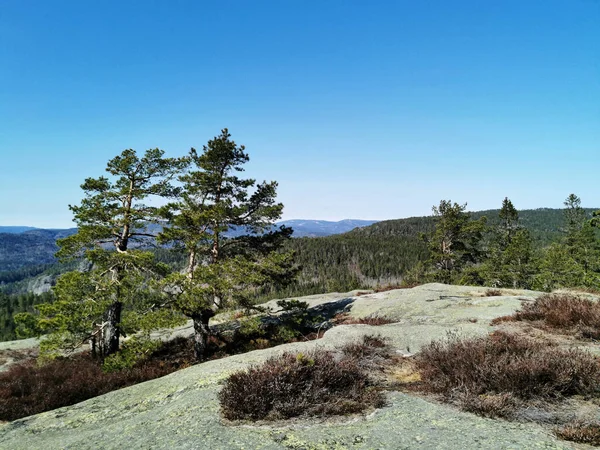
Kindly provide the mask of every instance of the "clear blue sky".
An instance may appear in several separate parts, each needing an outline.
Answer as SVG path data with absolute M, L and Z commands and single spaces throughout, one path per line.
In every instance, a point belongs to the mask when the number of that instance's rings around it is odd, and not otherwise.
M 192 146 L 199 148 L 226 126 L 238 143 L 245 144 L 250 155 L 247 174 L 280 183 L 279 198 L 285 204 L 285 218 L 378 219 L 425 215 L 443 198 L 467 204 L 470 210 L 496 208 L 507 195 L 518 208 L 559 207 L 571 191 L 581 196 L 584 206 L 600 206 L 600 2 L 596 0 L 408 1 L 293 0 L 261 1 L 161 1 L 1 0 L 0 9 L 0 225 L 73 226 L 67 205 L 80 203 L 80 185 L 86 177 L 103 175 L 106 162 L 124 149 L 164 148 L 169 156 L 182 155 Z

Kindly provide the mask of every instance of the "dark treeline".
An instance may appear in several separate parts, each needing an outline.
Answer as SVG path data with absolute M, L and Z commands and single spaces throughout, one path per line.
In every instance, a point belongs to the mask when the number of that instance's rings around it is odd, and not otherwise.
M 545 247 L 561 239 L 564 235 L 566 230 L 565 209 L 540 208 L 538 209 L 522 210 L 518 211 L 518 216 L 519 224 L 528 230 L 535 245 L 540 248 Z M 493 227 L 499 225 L 500 221 L 499 215 L 500 211 L 499 209 L 474 212 L 470 213 L 473 219 L 478 219 L 484 216 L 486 217 L 488 226 Z M 581 208 L 581 212 L 586 218 L 590 219 L 597 208 Z
M 4 284 L 13 283 L 29 278 L 36 276 L 42 273 L 46 270 L 50 268 L 53 264 L 43 264 L 37 265 L 23 267 L 15 270 L 10 271 L 6 271 L 0 272 L 0 285 Z
M 30 293 L 15 295 L 10 295 L 0 292 L 0 341 L 4 341 L 16 339 L 15 330 L 15 324 L 13 318 L 14 314 L 25 312 L 33 312 L 35 305 L 53 300 L 53 295 L 50 291 L 40 295 Z

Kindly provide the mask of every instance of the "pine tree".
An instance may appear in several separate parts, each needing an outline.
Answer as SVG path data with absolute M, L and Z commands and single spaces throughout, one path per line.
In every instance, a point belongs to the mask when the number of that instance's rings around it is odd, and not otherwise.
M 165 282 L 165 290 L 171 297 L 176 308 L 193 320 L 195 333 L 194 344 L 197 360 L 203 360 L 210 332 L 209 321 L 218 311 L 236 305 L 248 306 L 251 293 L 258 287 L 273 283 L 284 284 L 293 276 L 292 254 L 278 251 L 286 240 L 291 237 L 292 229 L 284 227 L 273 230 L 274 222 L 281 217 L 283 205 L 275 202 L 277 182 L 256 184 L 256 180 L 240 178 L 236 174 L 244 170 L 243 165 L 250 160 L 244 148 L 231 141 L 229 131 L 225 128 L 221 134 L 208 142 L 201 154 L 192 148 L 187 159 L 189 170 L 179 178 L 183 189 L 177 201 L 163 208 L 163 215 L 171 223 L 161 234 L 160 241 L 180 244 L 187 253 L 187 266 L 184 273 L 173 273 Z M 229 239 L 223 235 L 229 230 L 250 233 Z
M 584 287 L 597 289 L 600 285 L 600 243 L 594 225 L 594 220 L 586 217 L 586 212 L 581 206 L 581 199 L 574 194 L 570 194 L 565 201 L 564 219 L 563 238 L 545 250 L 538 282 L 540 288 L 547 290 L 569 287 Z
M 521 228 L 519 224 L 519 215 L 517 210 L 509 199 L 506 196 L 502 203 L 501 211 L 499 212 L 500 224 L 497 231 L 499 236 L 499 243 L 501 247 L 506 248 L 510 243 L 515 234 Z
M 530 288 L 533 282 L 533 277 L 537 268 L 534 253 L 532 240 L 529 231 L 519 224 L 519 213 L 510 200 L 505 197 L 499 214 L 500 222 L 492 234 L 488 258 L 483 265 L 480 272 L 482 274 L 484 283 L 494 287 Z
M 48 352 L 58 348 L 75 347 L 89 340 L 92 353 L 102 358 L 117 353 L 125 326 L 134 331 L 142 325 L 151 327 L 152 321 L 143 316 L 155 312 L 164 319 L 164 311 L 156 312 L 154 295 L 147 279 L 167 274 L 166 266 L 156 263 L 152 253 L 138 248 L 148 244 L 155 234 L 152 226 L 158 219 L 157 208 L 141 202 L 153 197 L 169 197 L 177 193 L 170 181 L 182 164 L 178 159 L 163 157 L 163 150 L 149 149 L 143 157 L 138 157 L 134 150 L 128 149 L 108 162 L 106 170 L 111 177 L 87 178 L 82 186 L 85 196 L 79 206 L 69 206 L 78 227 L 78 233 L 58 241 L 60 249 L 56 255 L 62 259 L 84 257 L 92 263 L 93 270 L 88 273 L 70 272 L 60 278 L 54 291 L 57 300 L 53 303 L 39 306 L 40 315 L 35 326 L 32 325 L 32 317 L 20 316 L 21 329 L 49 334 L 44 344 Z
M 465 212 L 466 204 L 462 205 L 446 200 L 442 200 L 439 205 L 432 208 L 435 224 L 435 230 L 426 238 L 430 253 L 429 263 L 434 269 L 433 276 L 435 280 L 447 283 L 453 282 L 463 269 L 468 266 L 477 263 L 481 257 L 481 250 L 479 245 L 486 227 L 486 217 L 476 220 L 472 220 L 469 213 Z
M 581 206 L 581 199 L 576 195 L 572 193 L 567 197 L 563 203 L 565 207 L 565 211 L 564 213 L 566 225 L 564 232 L 569 236 L 574 236 L 582 228 L 586 218 L 584 209 Z
M 588 287 L 598 287 L 600 280 L 600 242 L 593 225 L 593 219 L 591 220 L 587 217 L 585 211 L 581 206 L 581 201 L 579 197 L 574 194 L 570 194 L 564 202 L 565 208 L 565 237 L 562 244 L 566 246 L 567 252 L 580 267 L 581 274 L 581 279 L 577 286 Z

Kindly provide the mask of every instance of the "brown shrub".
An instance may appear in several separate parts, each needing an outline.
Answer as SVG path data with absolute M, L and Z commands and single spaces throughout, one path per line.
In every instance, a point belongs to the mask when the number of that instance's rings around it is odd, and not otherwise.
M 511 316 L 496 319 L 493 323 L 498 323 L 505 320 L 536 322 L 546 327 L 578 335 L 585 338 L 594 339 L 600 338 L 600 303 L 589 299 L 570 294 L 544 294 L 531 303 L 525 305 L 522 309 Z
M 375 293 L 385 292 L 398 289 L 402 289 L 406 287 L 399 284 L 393 284 L 395 285 L 391 285 L 377 286 L 374 290 Z
M 374 290 L 375 293 L 386 292 L 391 290 L 402 289 L 410 289 L 420 285 L 420 283 L 404 283 L 400 284 L 392 284 L 381 286 L 377 286 Z
M 357 297 L 360 296 L 368 295 L 372 293 L 371 291 L 358 291 L 356 294 Z
M 477 414 L 486 417 L 502 417 L 507 418 L 511 417 L 521 402 L 510 393 L 476 395 L 471 393 L 464 393 L 457 398 L 458 403 L 463 410 Z
M 500 296 L 502 296 L 502 291 L 498 289 L 489 289 L 483 294 L 487 297 Z
M 600 446 L 600 423 L 585 423 L 575 422 L 555 430 L 556 435 L 560 438 L 565 440 L 597 446 Z
M 552 344 L 537 342 L 527 338 L 501 332 L 497 332 L 489 336 L 470 339 L 460 339 L 454 335 L 445 341 L 436 341 L 423 348 L 416 360 L 423 382 L 423 390 L 441 394 L 448 398 L 467 393 L 475 396 L 509 394 L 519 399 L 557 398 L 579 394 L 584 395 L 597 394 L 600 390 L 600 366 L 597 359 L 585 352 L 577 350 L 563 350 Z
M 300 416 L 318 416 L 341 415 L 361 412 L 369 408 L 382 406 L 385 401 L 383 394 L 375 388 L 374 383 L 365 369 L 364 359 L 368 357 L 373 358 L 385 344 L 378 338 L 364 340 L 361 344 L 363 355 L 358 357 L 358 347 L 342 349 L 342 356 L 337 356 L 332 352 L 320 350 L 305 354 L 286 353 L 268 360 L 262 365 L 252 367 L 245 371 L 234 373 L 227 379 L 219 397 L 223 416 L 230 420 L 277 420 Z
M 548 326 L 559 328 L 566 328 L 578 325 L 582 325 L 592 327 L 600 327 L 600 303 L 584 298 L 569 294 L 545 294 L 538 298 L 535 302 L 525 305 L 522 310 L 515 313 L 516 320 L 521 320 L 532 321 L 543 320 Z
M 515 317 L 513 315 L 509 315 L 507 316 L 502 316 L 492 319 L 490 322 L 491 325 L 497 325 L 504 322 L 512 322 L 516 321 Z
M 374 326 L 378 326 L 392 323 L 396 323 L 392 320 L 387 318 L 381 317 L 376 317 L 354 318 L 346 313 L 337 314 L 333 319 L 333 322 L 337 325 L 363 324 Z
M 381 361 L 383 359 L 388 358 L 390 354 L 390 350 L 384 338 L 380 336 L 363 336 L 362 340 L 346 344 L 341 349 L 342 353 L 348 357 L 364 362 L 364 361 L 377 359 Z
M 38 366 L 32 361 L 13 366 L 7 371 L 0 374 L 0 420 L 8 421 L 69 405 L 124 387 L 165 375 L 175 370 L 172 366 L 160 361 L 156 361 L 152 363 L 147 362 L 130 370 L 120 372 L 108 373 L 103 372 L 99 363 L 84 355 L 80 355 L 71 359 L 56 360 L 42 366 Z

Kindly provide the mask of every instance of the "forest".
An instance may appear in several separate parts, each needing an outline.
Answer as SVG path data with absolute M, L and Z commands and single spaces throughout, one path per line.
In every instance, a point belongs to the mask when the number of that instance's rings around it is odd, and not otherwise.
M 286 286 L 266 286 L 252 294 L 254 302 L 264 301 L 276 298 L 285 298 L 336 291 L 344 292 L 356 289 L 367 289 L 406 283 L 406 275 L 419 264 L 425 265 L 430 257 L 429 248 L 423 236 L 434 232 L 436 216 L 431 216 L 383 221 L 342 234 L 324 237 L 305 237 L 288 240 L 284 245 L 285 249 L 293 251 L 295 262 L 300 268 L 296 278 Z M 528 230 L 531 240 L 533 261 L 536 266 L 530 275 L 531 281 L 527 286 L 548 290 L 552 285 L 543 285 L 542 268 L 548 268 L 551 258 L 560 258 L 560 249 L 568 245 L 570 209 L 541 209 L 518 211 L 518 226 Z M 55 277 L 75 268 L 76 264 L 51 263 L 42 265 L 34 265 L 0 273 L 0 290 L 2 297 L 0 304 L 0 340 L 17 339 L 13 315 L 20 312 L 33 311 L 33 305 L 51 301 L 52 292 L 36 295 L 26 291 L 31 278 L 41 274 Z M 483 267 L 483 263 L 490 254 L 490 238 L 500 224 L 500 209 L 469 213 L 471 220 L 477 220 L 485 216 L 487 230 L 482 236 L 480 244 L 484 248 L 479 260 L 467 269 L 471 272 L 477 267 Z M 168 265 L 174 270 L 182 270 L 185 266 L 185 253 L 179 249 L 167 248 L 151 248 L 157 261 Z M 573 205 L 582 223 L 592 220 L 595 209 Z M 455 275 L 454 282 L 485 283 L 481 277 L 471 277 L 463 280 Z M 574 286 L 583 281 L 571 280 L 561 280 L 561 286 Z M 559 262 L 563 265 L 568 264 L 563 257 Z

